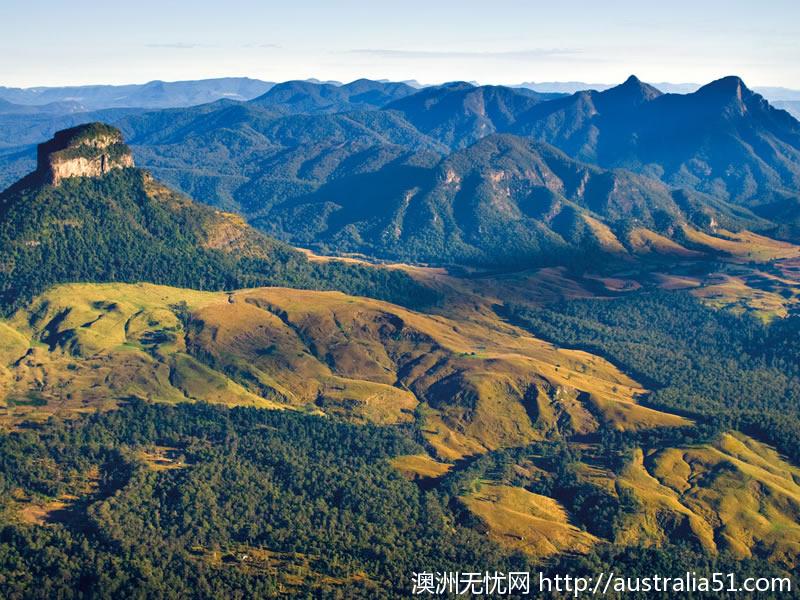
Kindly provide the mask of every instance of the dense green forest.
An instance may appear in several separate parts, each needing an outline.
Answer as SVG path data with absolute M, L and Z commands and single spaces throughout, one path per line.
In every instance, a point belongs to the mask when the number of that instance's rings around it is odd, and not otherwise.
M 261 547 L 309 560 L 300 588 L 330 579 L 349 582 L 346 597 L 383 595 L 388 596 L 408 588 L 410 573 L 423 567 L 456 570 L 460 567 L 491 568 L 521 566 L 520 559 L 510 559 L 476 532 L 455 524 L 436 494 L 426 494 L 400 476 L 385 458 L 421 449 L 399 432 L 384 428 L 346 425 L 291 413 L 192 405 L 172 407 L 134 402 L 119 411 L 89 417 L 73 423 L 53 421 L 41 429 L 0 436 L 1 494 L 8 512 L 13 490 L 20 488 L 34 497 L 79 494 L 88 470 L 99 465 L 101 483 L 95 496 L 75 510 L 83 513 L 66 524 L 42 528 L 7 524 L 0 532 L 0 594 L 4 597 L 207 597 L 226 598 L 271 595 L 277 591 L 279 577 L 229 564 L 211 565 L 206 555 Z M 133 449 L 156 444 L 179 448 L 183 468 L 154 472 L 138 459 Z
M 654 526 L 666 538 L 625 537 L 632 518 L 645 512 L 647 497 L 620 483 L 634 456 L 717 441 L 734 428 L 770 443 L 800 464 L 800 315 L 765 323 L 749 316 L 714 310 L 686 293 L 645 290 L 613 298 L 572 300 L 540 307 L 508 305 L 498 310 L 504 318 L 562 347 L 580 348 L 605 357 L 652 390 L 641 403 L 695 419 L 690 425 L 617 432 L 584 397 L 590 429 L 557 428 L 542 441 L 492 450 L 504 442 L 455 453 L 452 465 L 431 463 L 440 476 L 410 482 L 389 459 L 434 448 L 423 421 L 433 411 L 458 437 L 460 424 L 444 420 L 455 395 L 459 410 L 489 413 L 489 395 L 472 394 L 470 378 L 459 376 L 417 409 L 417 420 L 394 427 L 348 424 L 335 417 L 201 404 L 150 404 L 118 392 L 119 409 L 34 423 L 11 422 L 0 434 L 0 598 L 236 598 L 269 597 L 393 598 L 409 596 L 412 572 L 527 571 L 590 576 L 613 570 L 626 576 L 718 571 L 767 577 L 778 568 L 759 560 L 733 560 L 722 543 L 718 556 L 696 535 L 684 535 L 683 520 Z M 584 165 L 547 146 L 508 136 L 489 137 L 439 163 L 441 148 L 391 110 L 280 119 L 265 109 L 227 105 L 223 115 L 195 111 L 208 127 L 194 142 L 227 166 L 236 131 L 218 130 L 215 118 L 259 124 L 264 145 L 240 152 L 238 167 L 277 175 L 268 179 L 248 170 L 220 175 L 253 179 L 224 205 L 241 210 L 263 231 L 331 250 L 365 250 L 377 256 L 492 266 L 605 263 L 601 237 L 585 216 L 612 224 L 624 243 L 634 225 L 671 233 L 706 200 L 630 174 Z M 442 302 L 439 295 L 402 271 L 351 263 L 317 261 L 230 216 L 169 191 L 140 169 L 124 168 L 97 178 L 69 177 L 56 186 L 42 185 L 41 170 L 0 194 L 0 315 L 8 315 L 54 284 L 66 282 L 150 282 L 206 291 L 270 286 L 343 291 L 422 309 Z M 564 510 L 563 522 L 593 536 L 590 553 L 579 557 L 559 547 L 542 562 L 498 544 L 490 522 L 467 504 L 482 485 L 512 486 L 555 499 Z M 452 343 L 471 322 L 455 309 L 449 317 L 426 325 L 437 335 L 393 328 L 397 350 L 367 345 L 365 352 L 385 352 L 385 384 L 404 388 L 398 355 L 423 342 L 454 372 L 473 359 L 487 361 L 474 386 L 504 385 L 492 352 L 475 344 L 478 333 Z M 359 362 L 338 349 L 360 343 L 346 329 L 373 323 L 342 324 L 334 311 L 331 318 L 343 339 L 317 351 L 314 334 L 297 346 L 253 342 L 241 360 L 283 348 L 330 362 Z M 34 353 L 57 318 L 39 337 L 25 337 L 23 367 L 11 374 L 0 364 L 0 385 L 19 375 L 26 397 L 5 399 L 10 410 L 38 402 L 36 388 L 50 377 Z M 219 333 L 209 325 L 209 346 L 197 341 L 202 328 L 185 303 L 169 306 L 184 325 L 183 351 L 233 378 L 247 377 L 209 352 Z M 175 123 L 147 152 L 173 144 L 172 161 L 195 159 L 195 147 L 178 144 L 185 123 L 172 113 L 141 118 Z M 78 378 L 100 363 L 96 356 L 69 355 L 63 378 Z M 761 223 L 753 214 L 719 203 L 734 225 Z M 160 350 L 149 330 L 139 338 L 143 365 Z M 746 556 L 767 557 L 769 542 L 748 539 Z M 408 362 L 408 369 L 436 371 L 422 356 Z M 546 369 L 530 370 L 516 380 L 547 379 Z M 669 522 L 669 511 L 656 508 L 645 517 Z M 97 377 L 98 396 L 118 389 Z M 163 364 L 166 381 L 176 378 L 175 361 Z M 269 146 L 273 152 L 254 167 L 252 157 Z M 246 323 L 232 334 L 244 339 L 255 330 Z M 131 369 L 132 379 L 162 372 Z M 735 491 L 724 492 L 723 502 L 739 502 Z M 711 522 L 709 540 L 725 533 Z M 452 125 L 468 133 L 478 121 Z M 297 333 L 317 326 L 310 316 Z M 608 487 L 586 474 L 600 471 Z M 758 504 L 770 490 L 749 496 Z M 277 210 L 278 198 L 295 198 Z M 487 418 L 475 427 L 496 427 Z M 531 166 L 544 170 L 538 181 Z
M 8 313 L 53 284 L 73 281 L 122 282 L 143 281 L 204 290 L 221 290 L 268 285 L 340 291 L 382 299 L 417 308 L 436 301 L 435 294 L 400 271 L 336 262 L 314 262 L 290 247 L 246 228 L 247 247 L 244 251 L 216 249 L 205 244 L 211 230 L 219 226 L 220 218 L 213 209 L 177 197 L 164 202 L 147 193 L 145 174 L 135 168 L 110 173 L 100 179 L 76 178 L 65 181 L 57 187 L 38 185 L 33 176 L 0 195 L 0 309 Z
M 535 333 L 562 346 L 584 349 L 606 357 L 632 374 L 655 391 L 644 401 L 667 410 L 697 416 L 753 434 L 775 445 L 796 462 L 800 459 L 800 340 L 797 334 L 800 317 L 794 316 L 767 325 L 750 316 L 710 309 L 687 293 L 655 291 L 632 294 L 613 300 L 593 299 L 568 301 L 540 309 L 512 306 L 505 310 L 506 316 Z
M 692 547 L 621 551 L 602 546 L 587 557 L 566 556 L 542 565 L 533 565 L 520 555 L 509 555 L 486 539 L 478 524 L 463 518 L 453 497 L 464 482 L 528 455 L 538 455 L 555 469 L 551 480 L 520 482 L 533 487 L 555 485 L 554 494 L 573 494 L 572 504 L 583 523 L 597 523 L 598 513 L 614 522 L 614 515 L 631 509 L 626 502 L 600 496 L 570 475 L 575 453 L 558 443 L 492 453 L 444 480 L 438 488 L 425 490 L 404 479 L 388 464 L 387 457 L 421 450 L 402 430 L 352 425 L 293 413 L 192 404 L 169 406 L 132 401 L 117 411 L 86 416 L 74 421 L 52 420 L 43 425 L 0 435 L 0 493 L 3 521 L 0 531 L 0 595 L 5 598 L 64 598 L 177 597 L 228 598 L 269 597 L 288 590 L 301 596 L 390 598 L 408 595 L 410 574 L 416 571 L 512 570 L 543 569 L 550 573 L 595 573 L 612 565 L 626 574 L 659 572 L 672 573 L 712 567 L 762 575 L 771 572 L 767 565 L 748 561 L 725 565 L 726 557 L 705 557 Z M 69 494 L 79 498 L 46 527 L 22 524 L 14 517 L 22 496 L 35 501 Z M 173 468 L 155 471 L 140 456 L 157 446 L 173 448 Z M 259 548 L 281 553 L 276 573 L 257 561 Z M 96 485 L 87 492 L 86 479 L 94 468 Z

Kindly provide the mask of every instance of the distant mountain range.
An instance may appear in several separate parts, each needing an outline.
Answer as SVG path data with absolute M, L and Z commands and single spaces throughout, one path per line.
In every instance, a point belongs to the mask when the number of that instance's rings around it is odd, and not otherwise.
M 393 101 L 417 93 L 418 89 L 404 83 L 382 82 L 375 82 L 365 79 L 360 79 L 344 85 L 338 85 L 330 83 L 316 83 L 308 81 L 289 81 L 276 85 L 264 94 L 252 100 L 251 104 L 288 114 L 309 113 L 330 113 L 362 109 L 378 109 Z
M 16 104 L 0 98 L 0 115 L 22 115 L 43 114 L 54 115 L 74 113 L 86 113 L 86 108 L 77 102 L 67 101 L 56 101 L 45 104 L 34 105 L 26 104 Z
M 154 81 L 143 84 L 18 88 L 0 87 L 0 99 L 17 104 L 26 105 L 44 105 L 59 102 L 66 102 L 82 107 L 84 111 L 108 108 L 164 108 L 202 104 L 221 99 L 248 100 L 260 95 L 272 87 L 273 83 L 243 77 L 174 82 Z
M 541 93 L 562 93 L 573 94 L 577 92 L 589 90 L 602 91 L 615 87 L 616 84 L 576 82 L 527 82 L 512 86 L 531 90 Z M 800 119 L 800 91 L 782 87 L 770 87 L 754 87 L 753 91 L 760 94 L 774 106 L 790 112 L 795 118 Z M 692 94 L 702 87 L 701 84 L 689 83 L 676 83 L 660 82 L 651 85 L 663 93 L 680 94 Z
M 223 78 L 169 82 L 157 80 L 142 84 L 113 85 L 45 86 L 26 88 L 0 87 L 0 100 L 23 106 L 57 105 L 53 103 L 64 103 L 63 108 L 68 110 L 80 108 L 85 111 L 109 108 L 170 108 L 191 106 L 223 99 L 243 101 L 250 100 L 262 95 L 276 85 L 283 94 L 292 89 L 299 90 L 303 84 L 318 84 L 321 89 L 316 92 L 309 88 L 305 88 L 305 93 L 313 94 L 319 92 L 320 96 L 341 96 L 331 88 L 343 87 L 344 96 L 370 80 L 359 80 L 346 84 L 336 81 L 322 81 L 315 79 L 285 82 L 281 84 L 244 77 L 227 77 Z M 510 85 L 505 87 L 528 89 L 545 94 L 572 94 L 579 91 L 590 90 L 602 91 L 618 85 L 609 83 L 590 83 L 577 81 L 559 82 L 531 82 Z M 772 102 L 800 102 L 800 91 L 781 87 L 756 87 L 752 89 Z M 700 88 L 701 84 L 660 82 L 651 84 L 664 93 L 691 93 Z M 415 80 L 393 83 L 394 89 L 436 87 L 440 84 L 423 85 Z M 266 102 L 273 102 L 277 94 Z M 380 79 L 379 83 L 392 83 Z
M 618 87 L 569 95 L 459 82 L 419 90 L 404 83 L 361 80 L 345 85 L 289 81 L 246 101 L 220 99 L 196 106 L 161 109 L 117 108 L 75 113 L 61 100 L 33 107 L 0 101 L 0 169 L 31 171 L 0 193 L 0 527 L 0 597 L 300 597 L 384 599 L 418 595 L 406 576 L 418 569 L 513 569 L 513 573 L 730 572 L 783 586 L 797 570 L 800 544 L 800 247 L 756 233 L 799 239 L 800 123 L 731 76 L 684 95 L 667 94 L 632 77 Z M 301 251 L 285 241 L 330 253 L 364 253 L 339 259 Z M 113 121 L 84 123 L 41 137 L 59 124 L 101 117 Z M 206 201 L 198 204 L 162 179 Z M 436 265 L 379 264 L 382 259 Z
M 560 94 L 542 94 L 522 89 L 516 90 L 501 86 L 477 86 L 464 82 L 455 82 L 436 87 L 430 87 L 404 99 L 387 104 L 384 109 L 399 112 L 420 131 L 453 148 L 463 148 L 487 135 L 511 129 L 519 117 L 541 103 L 563 96 Z
M 575 161 L 551 145 L 508 134 L 493 134 L 427 168 L 398 158 L 372 173 L 356 172 L 333 180 L 311 193 L 277 204 L 267 215 L 252 222 L 261 229 L 303 245 L 416 261 L 494 265 L 582 262 L 639 253 L 642 233 L 653 239 L 666 236 L 680 240 L 683 227 L 688 225 L 763 228 L 766 224 L 746 211 L 726 209 L 696 194 L 673 191 L 660 182 L 622 170 L 609 171 Z
M 607 83 L 590 83 L 577 81 L 561 82 L 532 82 L 517 83 L 508 87 L 520 87 L 543 93 L 565 93 L 570 94 L 580 91 L 588 90 L 603 91 L 619 84 Z M 757 86 L 752 89 L 771 101 L 800 100 L 800 90 L 773 86 Z M 680 83 L 660 82 L 651 84 L 664 93 L 671 93 L 684 94 L 696 92 L 703 85 L 696 83 Z
M 793 115 L 796 119 L 800 120 L 800 100 L 795 100 L 791 101 L 774 101 L 773 105 L 786 111 Z
M 52 134 L 50 129 L 92 118 L 112 122 L 126 134 L 138 163 L 152 170 L 156 176 L 206 203 L 243 214 L 255 226 L 286 241 L 332 252 L 357 252 L 412 261 L 516 264 L 586 256 L 598 248 L 617 254 L 636 252 L 642 229 L 681 245 L 685 226 L 707 230 L 747 228 L 794 240 L 800 236 L 800 122 L 775 108 L 736 77 L 723 78 L 688 94 L 668 94 L 631 76 L 625 83 L 602 91 L 581 91 L 570 95 L 458 82 L 418 89 L 405 83 L 360 80 L 344 85 L 298 81 L 282 83 L 246 102 L 223 99 L 197 106 L 156 110 L 134 108 L 53 115 L 46 106 L 28 113 L 0 107 L 0 166 L 8 183 L 33 166 L 33 141 Z
M 614 87 L 619 84 L 601 83 L 590 83 L 578 81 L 558 82 L 534 82 L 530 81 L 512 85 L 510 87 L 529 89 L 542 93 L 558 93 L 573 94 L 580 91 L 592 90 L 599 91 L 603 91 Z M 651 84 L 664 93 L 691 93 L 702 87 L 698 84 L 690 83 L 676 83 L 663 82 Z
M 763 97 L 749 90 L 738 77 L 727 77 L 704 86 L 694 93 L 685 95 L 665 94 L 631 76 L 623 85 L 601 92 L 581 92 L 543 105 L 525 116 L 525 121 L 515 131 L 554 144 L 573 157 L 608 167 L 623 167 L 658 178 L 675 187 L 689 187 L 739 203 L 759 206 L 797 196 L 800 189 L 800 123 L 785 112 L 771 107 Z

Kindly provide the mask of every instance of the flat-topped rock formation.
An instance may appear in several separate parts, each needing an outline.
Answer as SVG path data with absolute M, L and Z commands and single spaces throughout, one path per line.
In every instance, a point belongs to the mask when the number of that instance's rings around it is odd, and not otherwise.
M 38 159 L 37 172 L 48 182 L 53 185 L 59 185 L 62 180 L 71 177 L 99 177 L 114 169 L 133 167 L 134 163 L 130 149 L 124 142 L 122 134 L 117 128 L 101 123 L 90 123 L 57 132 L 52 139 L 38 146 Z

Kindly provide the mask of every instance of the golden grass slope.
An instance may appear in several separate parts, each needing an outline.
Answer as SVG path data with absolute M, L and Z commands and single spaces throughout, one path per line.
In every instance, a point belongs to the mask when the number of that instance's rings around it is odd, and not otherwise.
M 571 526 L 569 516 L 557 501 L 509 484 L 510 480 L 476 480 L 462 493 L 461 500 L 486 526 L 490 537 L 501 544 L 540 557 L 562 552 L 583 552 L 602 540 L 624 546 L 661 546 L 679 541 L 696 543 L 711 555 L 726 551 L 740 558 L 758 557 L 773 561 L 786 568 L 797 568 L 800 555 L 800 469 L 790 464 L 773 449 L 741 433 L 727 432 L 711 443 L 660 449 L 637 448 L 626 466 L 617 475 L 608 468 L 591 443 L 581 444 L 582 462 L 576 464 L 576 473 L 584 482 L 604 488 L 609 493 L 632 498 L 634 508 L 619 524 L 613 539 L 601 540 Z M 533 476 L 538 466 L 525 461 L 512 467 L 524 477 Z
M 444 463 L 498 448 L 592 432 L 606 426 L 622 430 L 687 424 L 686 419 L 646 408 L 636 398 L 647 390 L 602 358 L 580 351 L 559 349 L 478 310 L 463 318 L 421 314 L 383 302 L 336 293 L 267 288 L 213 294 L 146 284 L 70 284 L 53 288 L 0 325 L 0 417 L 5 423 L 111 408 L 131 397 L 163 402 L 200 401 L 310 411 L 343 417 L 353 421 L 392 424 L 415 421 L 433 454 L 398 457 L 393 464 L 409 478 L 438 478 L 452 466 Z M 692 538 L 712 553 L 726 548 L 740 556 L 763 555 L 792 566 L 800 552 L 800 472 L 766 446 L 739 434 L 726 434 L 713 444 L 657 450 L 640 449 L 619 476 L 598 464 L 583 463 L 580 476 L 615 493 L 630 492 L 640 506 L 623 526 L 615 543 L 661 543 L 676 536 Z M 491 537 L 536 556 L 585 551 L 598 540 L 572 526 L 563 508 L 556 501 L 499 482 L 485 483 L 464 498 L 467 507 L 487 523 Z
M 773 561 L 786 568 L 797 568 L 800 552 L 800 469 L 790 464 L 773 449 L 741 433 L 728 431 L 713 442 L 694 446 L 653 449 L 637 448 L 624 468 L 617 475 L 605 465 L 606 459 L 592 443 L 579 444 L 583 459 L 574 467 L 579 478 L 612 494 L 627 497 L 626 503 L 634 507 L 617 526 L 613 539 L 601 540 L 571 525 L 569 515 L 558 502 L 513 485 L 507 475 L 499 475 L 497 480 L 477 479 L 463 490 L 460 499 L 484 524 L 490 537 L 506 547 L 524 551 L 539 558 L 562 552 L 585 552 L 594 545 L 604 541 L 623 546 L 661 546 L 679 541 L 696 543 L 711 555 L 725 550 L 740 558 L 757 557 Z M 546 474 L 535 459 L 513 465 L 513 474 L 535 479 Z
M 570 524 L 568 514 L 561 504 L 551 498 L 530 492 L 522 488 L 490 483 L 480 483 L 475 491 L 461 498 L 465 505 L 487 525 L 489 538 L 506 547 L 522 551 L 536 558 L 543 558 L 563 552 L 587 553 L 598 540 L 590 534 Z
M 183 302 L 189 307 L 208 302 L 214 295 L 159 286 L 111 284 L 100 286 L 75 284 L 55 288 L 34 301 L 28 309 L 17 313 L 12 319 L 0 325 L 0 343 L 4 384 L 0 391 L 1 415 L 12 421 L 80 411 L 111 408 L 121 400 L 132 397 L 171 402 L 193 400 L 272 407 L 276 405 L 248 391 L 239 384 L 200 363 L 186 353 L 181 323 L 171 307 Z
M 617 486 L 631 490 L 641 506 L 617 542 L 659 543 L 675 535 L 692 537 L 710 552 L 728 550 L 741 557 L 764 556 L 788 566 L 796 566 L 800 550 L 800 469 L 789 464 L 772 449 L 743 434 L 727 433 L 714 443 L 693 447 L 671 448 L 647 454 L 639 450 L 629 466 L 616 482 Z
M 313 402 L 323 410 L 362 415 L 374 421 L 394 407 L 384 422 L 401 421 L 406 410 L 417 407 L 403 404 L 404 395 L 429 407 L 430 421 L 449 430 L 484 449 L 523 444 L 541 437 L 533 397 L 538 386 L 579 390 L 582 409 L 596 408 L 599 418 L 620 429 L 686 423 L 683 419 L 644 408 L 636 403 L 636 396 L 645 390 L 606 361 L 583 352 L 560 350 L 506 325 L 472 321 L 455 321 L 443 316 L 423 315 L 381 302 L 334 293 L 266 288 L 233 293 L 224 304 L 206 305 L 193 314 L 202 327 L 187 339 L 228 367 L 246 369 L 249 378 L 275 390 L 288 403 L 299 404 Z M 352 381 L 370 382 L 364 389 L 354 394 Z M 330 394 L 332 380 L 340 393 Z
M 687 241 L 701 250 L 720 253 L 736 258 L 757 261 L 761 262 L 778 259 L 797 258 L 800 254 L 800 246 L 766 237 L 749 231 L 733 232 L 721 229 L 717 230 L 714 235 L 706 233 L 686 225 L 681 229 Z
M 420 419 L 424 434 L 440 457 L 449 459 L 571 432 L 591 432 L 604 423 L 619 429 L 685 424 L 684 419 L 642 407 L 635 399 L 646 390 L 603 359 L 583 352 L 558 349 L 496 319 L 476 318 L 455 321 L 445 316 L 420 314 L 387 303 L 338 293 L 269 288 L 223 293 L 206 293 L 145 284 L 72 284 L 53 288 L 0 326 L 0 353 L 3 381 L 1 414 L 10 420 L 114 406 L 118 401 L 133 397 L 169 402 L 192 400 L 271 407 L 285 407 L 341 415 L 352 420 L 388 424 Z
M 443 463 L 436 461 L 426 454 L 418 454 L 416 455 L 404 455 L 396 457 L 391 460 L 391 464 L 402 474 L 409 479 L 413 480 L 438 478 L 446 473 L 452 468 L 452 464 Z
M 636 254 L 653 254 L 683 258 L 698 257 L 702 256 L 702 253 L 697 251 L 688 249 L 667 237 L 645 228 L 635 228 L 629 233 L 628 242 L 632 250 Z

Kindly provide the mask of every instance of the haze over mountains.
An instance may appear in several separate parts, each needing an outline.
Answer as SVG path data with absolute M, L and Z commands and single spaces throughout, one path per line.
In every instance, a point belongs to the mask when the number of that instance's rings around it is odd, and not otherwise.
M 48 129 L 89 117 L 113 122 L 125 133 L 139 162 L 159 177 L 208 204 L 239 212 L 254 225 L 286 241 L 333 252 L 361 252 L 392 259 L 432 262 L 506 263 L 542 262 L 557 254 L 580 255 L 599 247 L 614 253 L 635 251 L 630 232 L 643 229 L 682 245 L 688 225 L 713 234 L 716 228 L 749 229 L 795 241 L 800 230 L 800 124 L 787 113 L 776 109 L 736 77 L 725 77 L 688 94 L 666 94 L 632 76 L 623 84 L 601 91 L 581 91 L 570 95 L 458 82 L 419 89 L 403 83 L 361 80 L 344 85 L 298 81 L 285 82 L 246 102 L 223 99 L 197 106 L 153 111 L 131 108 L 53 115 L 45 104 L 32 113 L 0 113 L 0 123 L 7 123 L 6 147 L 0 151 L 6 182 L 21 174 L 30 163 L 30 150 L 9 142 L 44 134 Z M 511 243 L 501 233 L 515 230 Z
M 343 85 L 339 84 L 304 81 L 290 81 L 274 85 L 268 92 L 252 100 L 250 104 L 288 113 L 330 113 L 364 109 L 376 109 L 381 108 L 391 102 L 416 93 L 417 89 L 405 83 L 379 82 L 379 85 L 369 79 L 360 79 Z
M 273 83 L 242 77 L 224 78 L 176 82 L 152 81 L 144 84 L 19 88 L 0 87 L 0 99 L 17 104 L 38 106 L 58 102 L 68 102 L 88 110 L 125 107 L 162 108 L 181 106 L 188 106 L 210 102 L 224 98 L 235 100 L 248 100 L 262 94 L 271 87 Z
M 554 82 L 540 82 L 530 81 L 514 85 L 509 87 L 522 87 L 545 93 L 565 93 L 570 94 L 580 91 L 588 90 L 603 91 L 619 84 L 609 83 L 591 83 L 579 81 Z M 762 95 L 770 101 L 800 100 L 800 90 L 794 90 L 789 88 L 773 86 L 754 86 L 753 90 Z M 703 85 L 698 83 L 682 83 L 659 82 L 650 84 L 665 93 L 677 93 L 682 94 L 696 92 Z
M 0 99 L 21 105 L 40 105 L 58 102 L 72 102 L 90 110 L 117 107 L 163 108 L 194 105 L 225 98 L 235 100 L 250 100 L 268 91 L 276 83 L 245 77 L 226 77 L 213 79 L 169 82 L 157 80 L 142 84 L 112 85 L 45 86 L 26 88 L 0 87 Z M 569 94 L 585 90 L 603 91 L 616 85 L 609 83 L 590 83 L 578 81 L 558 82 L 529 82 L 507 85 L 513 88 L 525 88 L 542 93 L 564 93 Z M 800 101 L 800 90 L 772 86 L 752 88 L 772 102 Z M 664 93 L 691 93 L 700 88 L 702 84 L 661 82 L 652 84 Z M 337 81 L 321 81 L 317 79 L 308 79 L 303 82 L 339 87 L 345 84 Z M 415 80 L 397 82 L 418 89 L 425 87 L 434 87 L 438 84 L 421 84 Z

